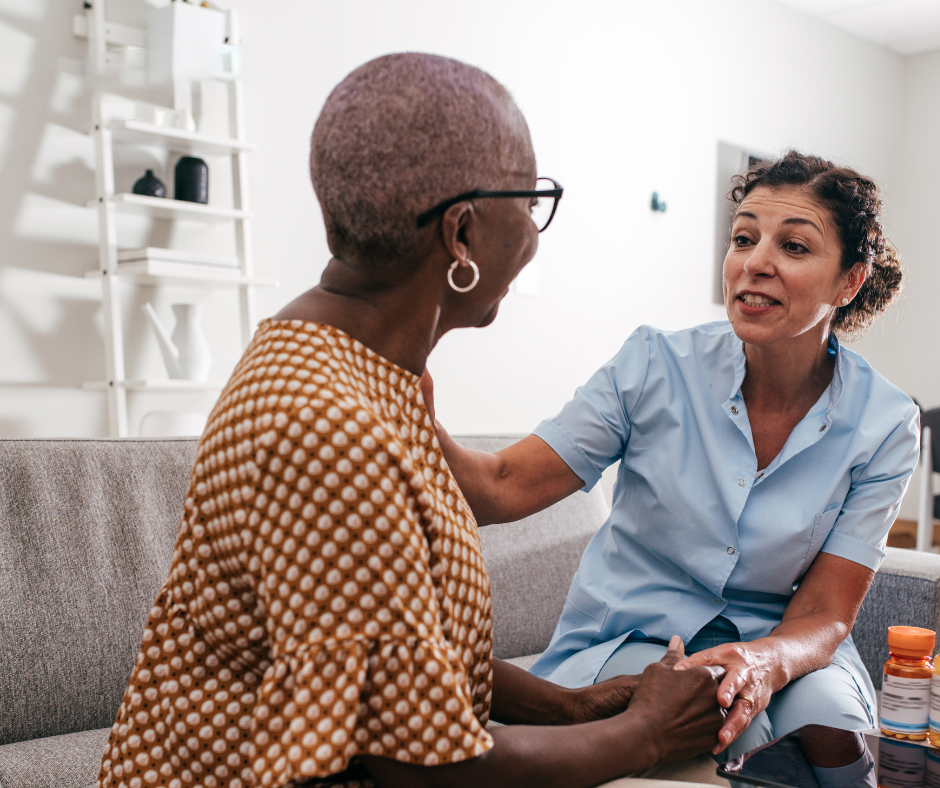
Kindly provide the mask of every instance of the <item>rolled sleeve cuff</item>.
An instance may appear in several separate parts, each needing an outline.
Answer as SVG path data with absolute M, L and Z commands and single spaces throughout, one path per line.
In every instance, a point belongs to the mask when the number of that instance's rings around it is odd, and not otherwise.
M 878 570 L 886 555 L 884 551 L 877 546 L 838 532 L 834 531 L 829 534 L 820 551 L 841 557 L 867 567 L 874 571 Z
M 538 425 L 533 434 L 545 441 L 584 483 L 582 491 L 589 492 L 601 478 L 601 473 L 580 447 L 564 430 L 551 420 L 545 420 Z

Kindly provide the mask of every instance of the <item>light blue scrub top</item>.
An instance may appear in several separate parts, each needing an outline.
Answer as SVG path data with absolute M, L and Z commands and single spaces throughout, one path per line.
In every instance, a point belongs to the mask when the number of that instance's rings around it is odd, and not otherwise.
M 606 467 L 620 460 L 611 514 L 586 548 L 549 647 L 531 671 L 568 688 L 591 684 L 609 656 L 628 636 L 667 640 L 676 633 L 687 643 L 700 628 L 720 614 L 735 624 L 744 642 L 765 636 L 779 624 L 796 586 L 821 550 L 877 570 L 885 555 L 883 548 L 919 454 L 919 411 L 910 399 L 832 336 L 828 347 L 835 361 L 832 383 L 791 434 L 778 456 L 759 473 L 742 387 L 746 363 L 743 346 L 726 320 L 672 333 L 640 326 L 611 361 L 597 371 L 555 418 L 541 422 L 534 434 L 545 440 L 591 490 Z

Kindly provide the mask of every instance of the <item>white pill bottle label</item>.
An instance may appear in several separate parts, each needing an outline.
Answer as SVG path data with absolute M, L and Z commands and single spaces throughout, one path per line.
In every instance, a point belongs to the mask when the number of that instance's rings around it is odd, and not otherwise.
M 931 699 L 932 678 L 916 679 L 904 678 L 883 674 L 880 726 L 886 732 L 905 735 L 922 735 L 927 733 Z
M 930 703 L 929 712 L 929 728 L 935 732 L 940 733 L 940 675 L 935 674 L 932 678 Z

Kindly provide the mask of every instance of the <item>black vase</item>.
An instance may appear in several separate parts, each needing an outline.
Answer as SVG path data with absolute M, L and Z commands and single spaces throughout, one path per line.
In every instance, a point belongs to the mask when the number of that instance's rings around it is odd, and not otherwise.
M 208 166 L 202 159 L 187 156 L 181 158 L 178 162 L 175 169 L 175 199 L 179 200 L 205 204 L 208 204 Z
M 134 194 L 150 196 L 162 198 L 166 197 L 166 190 L 165 186 L 154 174 L 152 170 L 148 169 L 143 177 L 137 180 L 134 185 L 132 190 Z

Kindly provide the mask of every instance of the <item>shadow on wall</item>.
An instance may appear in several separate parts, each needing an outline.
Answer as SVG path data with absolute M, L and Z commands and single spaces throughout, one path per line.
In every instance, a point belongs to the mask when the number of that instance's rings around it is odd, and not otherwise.
M 85 272 L 98 267 L 97 213 L 84 206 L 95 197 L 94 142 L 88 134 L 91 124 L 89 84 L 85 76 L 86 41 L 73 36 L 73 17 L 83 12 L 80 0 L 5 0 L 0 11 L 0 184 L 0 337 L 0 390 L 13 395 L 24 385 L 68 390 L 104 376 L 100 290 L 97 280 L 85 279 Z M 136 149 L 123 156 L 115 172 L 118 189 L 128 191 L 144 169 L 159 165 L 159 153 L 146 149 Z M 122 244 L 166 246 L 170 243 L 170 223 L 142 219 L 123 233 Z M 113 0 L 108 3 L 108 16 L 127 24 L 143 25 L 151 6 L 143 0 Z M 9 420 L 0 405 L 0 435 L 17 435 L 17 422 Z M 127 309 L 134 309 L 154 295 L 146 289 L 128 299 Z M 155 89 L 141 88 L 137 97 L 153 101 Z M 132 337 L 127 353 L 139 351 Z M 125 87 L 120 93 L 132 95 Z
M 63 297 L 48 299 L 47 309 L 56 314 L 37 322 L 31 319 L 28 309 L 17 297 L 16 288 L 4 287 L 0 297 L 0 307 L 19 338 L 20 345 L 16 350 L 29 361 L 33 379 L 41 379 L 42 385 L 54 388 L 78 388 L 85 380 L 104 379 L 104 366 L 99 347 L 95 346 L 100 333 L 100 302 L 94 299 L 82 299 Z M 0 386 L 17 385 L 5 380 Z

